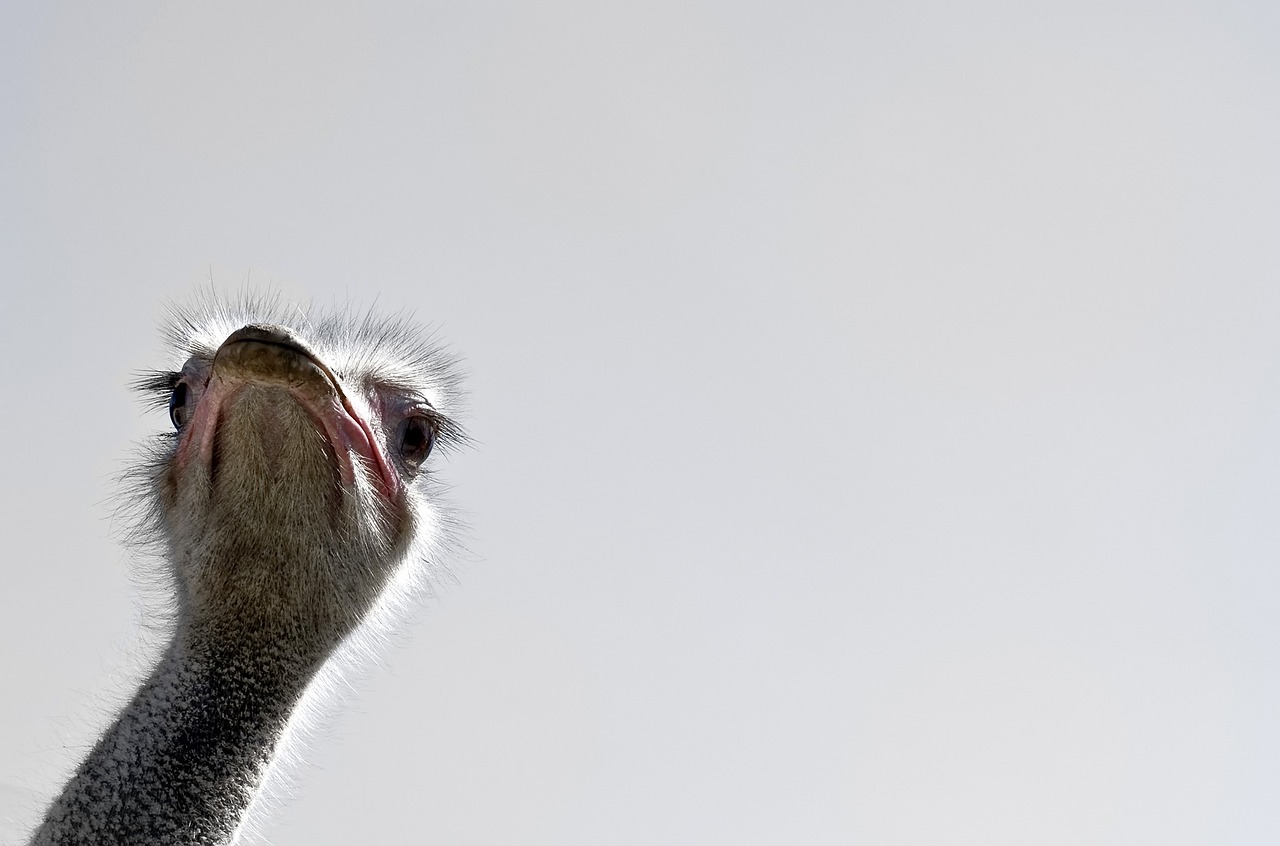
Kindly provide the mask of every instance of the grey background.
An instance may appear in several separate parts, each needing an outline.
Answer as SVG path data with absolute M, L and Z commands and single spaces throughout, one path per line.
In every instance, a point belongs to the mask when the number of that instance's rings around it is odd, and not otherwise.
M 247 3 L 9 4 L 0 15 L 0 349 L 4 387 L 0 597 L 0 838 L 18 840 L 136 679 L 156 642 L 143 576 L 112 534 L 112 480 L 133 441 L 168 424 L 126 393 L 131 374 L 157 363 L 160 305 L 211 278 L 222 289 L 272 284 L 290 296 L 412 309 L 466 357 L 476 449 L 440 466 L 472 524 L 469 554 L 310 750 L 299 787 L 264 830 L 274 844 L 1274 843 L 1280 834 L 1280 574 L 1280 285 L 1280 5 L 1236 2 L 974 3 L 480 2 L 386 4 Z

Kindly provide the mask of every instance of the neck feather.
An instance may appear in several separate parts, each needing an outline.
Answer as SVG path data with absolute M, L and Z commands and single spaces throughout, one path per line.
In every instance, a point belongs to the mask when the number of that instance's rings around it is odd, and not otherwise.
M 35 834 L 30 846 L 61 844 L 224 844 L 229 842 L 260 783 L 292 711 L 324 658 L 323 653 L 276 641 L 228 646 L 228 638 L 212 642 L 189 629 L 181 629 L 146 682 L 75 773 Z

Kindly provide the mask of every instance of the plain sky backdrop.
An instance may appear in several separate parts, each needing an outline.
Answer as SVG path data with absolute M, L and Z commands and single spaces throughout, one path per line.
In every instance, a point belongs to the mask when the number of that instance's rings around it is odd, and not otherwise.
M 0 359 L 3 363 L 0 610 L 0 841 L 18 843 L 143 670 L 156 642 L 145 584 L 111 520 L 114 479 L 135 441 L 169 424 L 125 390 L 134 373 L 165 361 L 154 327 L 164 305 L 209 280 L 224 290 L 272 285 L 291 298 L 413 310 L 466 360 L 474 448 L 439 465 L 471 525 L 467 555 L 308 753 L 298 791 L 263 828 L 276 845 L 371 843 L 707 846 L 711 844 L 1275 844 L 1280 838 L 1280 6 L 1272 2 L 731 2 L 724 0 L 355 3 L 167 2 L 6 4 L 0 18 Z

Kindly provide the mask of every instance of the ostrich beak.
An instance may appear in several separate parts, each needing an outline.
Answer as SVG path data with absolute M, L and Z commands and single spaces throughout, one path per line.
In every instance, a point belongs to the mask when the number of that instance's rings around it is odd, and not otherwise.
M 356 410 L 333 371 L 295 335 L 285 328 L 266 324 L 250 324 L 232 333 L 220 347 L 214 357 L 208 382 L 197 403 L 182 446 L 194 448 L 207 467 L 211 464 L 219 421 L 232 399 L 248 386 L 273 388 L 285 392 L 311 417 L 336 456 L 342 483 L 352 486 L 359 472 L 370 471 L 376 486 L 389 501 L 397 498 L 402 487 L 398 476 L 387 460 L 368 421 Z

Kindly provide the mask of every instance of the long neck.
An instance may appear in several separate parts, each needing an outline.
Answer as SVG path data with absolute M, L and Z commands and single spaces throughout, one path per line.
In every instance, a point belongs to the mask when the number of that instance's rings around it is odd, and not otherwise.
M 279 642 L 225 646 L 231 639 L 199 637 L 181 629 L 152 674 L 75 773 L 31 840 L 31 846 L 62 844 L 228 844 L 263 777 L 291 713 L 324 656 L 315 654 L 303 655 Z

